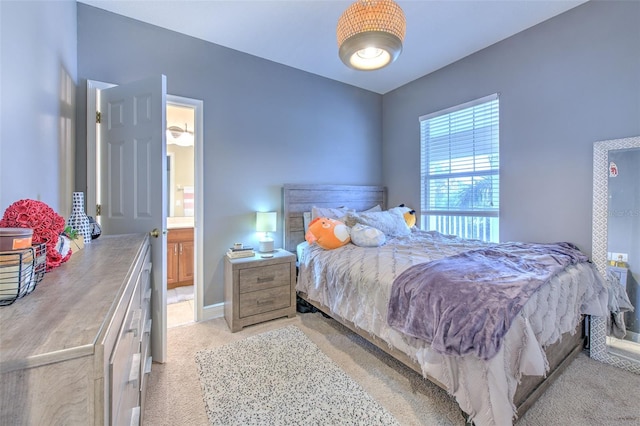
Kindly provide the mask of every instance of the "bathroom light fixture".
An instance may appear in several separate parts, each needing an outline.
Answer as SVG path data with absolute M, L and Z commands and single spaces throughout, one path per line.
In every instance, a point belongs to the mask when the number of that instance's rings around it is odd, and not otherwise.
M 188 131 L 187 125 L 185 122 L 185 128 L 183 129 L 178 126 L 171 126 L 167 128 L 167 144 L 173 144 L 185 147 L 194 145 L 194 137 L 193 132 Z
M 276 231 L 277 212 L 256 212 L 256 230 L 265 234 L 259 239 L 259 252 L 264 253 L 270 253 L 274 251 L 274 240 L 268 233 Z
M 339 49 L 339 56 L 343 63 L 354 69 L 361 70 L 374 70 L 382 68 L 396 60 L 401 52 L 406 30 L 406 19 L 403 11 L 397 3 L 392 0 L 358 0 L 346 9 L 338 21 L 337 28 L 337 38 Z

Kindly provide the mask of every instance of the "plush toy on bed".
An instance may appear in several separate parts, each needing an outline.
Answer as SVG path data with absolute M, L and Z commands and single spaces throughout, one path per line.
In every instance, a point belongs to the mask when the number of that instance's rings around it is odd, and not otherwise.
M 350 236 L 348 227 L 342 222 L 337 220 L 324 217 L 319 217 L 312 221 L 305 236 L 306 241 L 310 244 L 316 243 L 324 249 L 328 250 L 338 248 L 347 244 L 350 242 Z
M 411 209 L 403 204 L 402 204 L 397 207 L 402 211 L 402 212 L 408 227 L 411 228 L 415 226 L 416 222 L 416 217 L 415 210 Z
M 386 242 L 386 237 L 384 233 L 378 229 L 373 227 L 357 223 L 351 229 L 351 242 L 356 245 L 362 247 L 378 247 L 382 245 Z

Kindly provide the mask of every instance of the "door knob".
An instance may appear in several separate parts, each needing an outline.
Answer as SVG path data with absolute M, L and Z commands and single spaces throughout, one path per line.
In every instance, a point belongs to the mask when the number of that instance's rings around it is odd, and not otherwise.
M 149 233 L 152 237 L 157 238 L 158 238 L 160 234 L 160 231 L 156 228 L 155 228 Z

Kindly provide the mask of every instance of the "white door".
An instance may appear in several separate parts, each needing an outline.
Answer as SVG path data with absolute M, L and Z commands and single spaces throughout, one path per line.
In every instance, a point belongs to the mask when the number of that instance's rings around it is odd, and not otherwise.
M 154 362 L 166 362 L 166 292 L 163 284 L 166 280 L 166 195 L 164 190 L 167 177 L 164 165 L 166 156 L 165 131 L 166 123 L 166 77 L 161 75 L 136 82 L 101 90 L 100 95 L 101 122 L 100 126 L 101 212 L 101 224 L 104 234 L 148 233 L 157 230 L 157 237 L 151 237 L 152 281 L 151 316 L 152 324 L 151 351 Z

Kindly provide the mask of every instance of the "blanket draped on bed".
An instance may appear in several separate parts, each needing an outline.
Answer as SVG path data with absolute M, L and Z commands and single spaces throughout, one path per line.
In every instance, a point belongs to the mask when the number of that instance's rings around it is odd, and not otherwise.
M 567 242 L 550 244 L 507 243 L 469 251 L 441 259 L 412 266 L 399 275 L 393 282 L 388 309 L 388 324 L 393 328 L 406 334 L 429 342 L 434 350 L 440 353 L 460 356 L 472 353 L 484 360 L 492 358 L 500 349 L 502 341 L 512 322 L 530 296 L 546 282 L 569 265 L 589 261 L 573 244 Z

